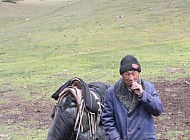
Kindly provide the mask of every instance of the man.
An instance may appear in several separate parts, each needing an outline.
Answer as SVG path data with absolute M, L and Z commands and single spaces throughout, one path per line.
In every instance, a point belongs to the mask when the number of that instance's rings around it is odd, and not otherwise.
M 102 120 L 104 128 L 106 135 L 109 140 L 156 140 L 156 132 L 155 132 L 153 116 L 159 116 L 163 111 L 163 107 L 158 95 L 153 84 L 149 82 L 145 81 L 140 78 L 141 67 L 139 63 L 135 57 L 131 55 L 127 55 L 121 60 L 120 65 L 120 74 L 122 78 L 106 91 L 106 98 L 103 112 L 102 116 Z

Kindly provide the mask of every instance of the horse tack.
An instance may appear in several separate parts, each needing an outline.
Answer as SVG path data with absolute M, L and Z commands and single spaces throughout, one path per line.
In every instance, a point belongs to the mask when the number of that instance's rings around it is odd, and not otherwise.
M 58 102 L 57 100 L 56 106 L 57 105 L 59 105 L 63 99 L 65 97 L 69 94 L 71 93 L 73 96 L 75 98 L 78 110 L 77 117 L 75 123 L 74 130 L 75 132 L 78 126 L 79 131 L 77 133 L 76 140 L 77 140 L 78 136 L 81 130 L 82 132 L 83 130 L 82 121 L 84 110 L 84 100 L 82 98 L 82 90 L 75 86 L 70 86 L 66 88 L 59 94 Z
M 82 90 L 75 86 L 69 86 L 63 90 L 59 95 L 58 102 L 57 100 L 57 105 L 59 105 L 63 99 L 65 97 L 69 94 L 71 93 L 73 96 L 75 98 L 78 110 L 76 121 L 75 120 L 74 133 L 77 129 L 76 140 L 77 140 L 80 132 L 83 132 L 83 126 L 82 121 L 84 112 L 85 110 L 88 114 L 89 122 L 90 134 L 92 138 L 95 138 L 96 130 L 96 126 L 99 122 L 99 120 L 97 124 L 96 119 L 96 115 L 99 114 L 101 114 L 102 110 L 101 108 L 103 107 L 103 106 L 99 100 L 98 96 L 94 93 L 96 92 L 90 91 L 90 93 L 95 99 L 97 104 L 99 105 L 99 112 L 95 113 L 92 112 L 86 108 L 85 109 L 85 104 L 82 92 Z
M 59 95 L 58 96 L 56 106 L 61 104 L 65 97 L 66 99 L 68 94 L 72 94 L 72 96 L 75 100 L 77 111 L 75 120 L 73 125 L 74 129 L 72 135 L 69 139 L 75 139 L 75 140 L 79 139 L 81 140 L 81 134 L 84 132 L 85 135 L 87 129 L 88 131 L 88 137 L 93 140 L 99 138 L 99 126 L 101 126 L 101 117 L 103 105 L 104 97 L 102 100 L 102 96 L 105 89 L 102 90 L 101 84 L 103 83 L 98 83 L 94 82 L 94 83 L 89 85 L 79 78 L 74 78 L 65 84 L 57 90 L 55 94 Z M 88 120 L 86 125 L 84 121 L 85 120 L 87 116 Z M 97 133 L 96 131 L 97 127 L 98 129 Z
M 53 112 L 51 116 L 53 119 L 55 114 L 55 113 L 57 109 L 57 106 L 60 104 L 64 97 L 66 97 L 70 92 L 72 94 L 76 101 L 77 107 L 78 109 L 80 107 L 82 96 L 82 90 L 77 88 L 78 87 L 72 86 L 70 86 L 66 88 L 59 94 L 59 97 L 57 101 L 54 106 Z
M 82 95 L 82 90 L 77 88 L 78 87 L 72 86 L 70 86 L 66 88 L 59 94 L 59 98 L 58 99 L 57 104 L 61 104 L 60 103 L 64 97 L 68 95 L 69 93 L 73 93 L 72 94 L 76 101 L 77 105 L 77 107 L 79 107 L 81 103 Z
M 90 132 L 90 137 L 91 135 L 92 139 L 95 139 L 96 133 L 96 125 L 99 125 L 100 121 L 100 114 L 102 113 L 102 109 L 103 105 L 100 101 L 100 100 L 96 94 L 94 93 L 96 92 L 90 91 L 90 95 L 91 93 L 93 97 L 94 95 L 94 97 L 96 101 L 96 102 L 99 106 L 98 112 L 94 113 L 95 112 L 92 112 L 86 108 L 85 109 L 85 105 L 84 98 L 81 99 L 81 103 L 78 111 L 77 116 L 75 123 L 74 130 L 75 131 L 78 129 L 76 137 L 76 140 L 77 140 L 80 132 L 83 132 L 83 126 L 82 122 L 83 116 L 84 111 L 86 111 L 88 115 L 89 124 Z M 97 115 L 97 119 L 96 121 L 96 117 Z
M 80 132 L 83 132 L 83 127 L 82 120 L 85 106 L 84 105 L 84 100 L 82 99 L 80 106 L 78 110 L 77 116 L 75 122 L 74 128 L 74 132 L 76 132 L 77 129 L 76 140 L 77 140 Z

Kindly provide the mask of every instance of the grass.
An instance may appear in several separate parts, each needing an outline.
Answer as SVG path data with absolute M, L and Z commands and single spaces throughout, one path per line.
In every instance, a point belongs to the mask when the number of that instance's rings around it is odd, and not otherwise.
M 165 134 L 166 135 L 166 139 L 173 139 L 171 140 L 175 139 L 175 140 L 179 139 L 184 140 L 188 140 L 189 139 L 188 134 L 189 134 L 189 130 L 184 130 L 186 131 L 170 131 Z
M 189 54 L 190 50 L 189 43 L 190 29 L 189 25 L 190 19 L 189 0 L 182 1 L 178 0 L 154 0 L 156 1 L 147 0 L 143 1 L 139 0 L 133 1 L 119 0 L 115 1 L 109 0 L 96 1 L 88 0 L 71 0 L 69 4 L 68 1 L 35 1 L 25 0 L 14 4 L 10 4 L 0 3 L 0 81 L 1 91 L 13 89 L 22 94 L 22 100 L 30 100 L 28 91 L 40 93 L 43 91 L 42 95 L 37 94 L 36 101 L 43 95 L 48 99 L 51 93 L 62 83 L 73 77 L 80 77 L 87 81 L 103 81 L 111 84 L 119 78 L 118 68 L 121 58 L 127 54 L 133 54 L 138 58 L 142 68 L 142 77 L 152 80 L 158 79 L 161 77 L 171 80 L 183 77 L 190 77 L 190 58 Z M 12 139 L 35 139 L 43 139 L 47 130 L 24 130 L 29 134 L 25 136 L 20 135 L 21 131 L 14 132 Z M 185 73 L 168 73 L 165 68 L 182 68 Z M 37 131 L 41 132 L 36 136 Z M 7 102 L 0 100 L 1 103 Z
M 42 140 L 47 136 L 47 132 L 46 132 L 47 130 L 26 128 L 22 127 L 22 124 L 16 124 L 18 125 L 10 126 L 1 126 L 2 130 L 1 128 L 1 140 L 9 140 L 7 139 L 16 140 L 20 139 L 27 140 Z M 12 132 L 9 134 L 7 134 L 7 132 Z

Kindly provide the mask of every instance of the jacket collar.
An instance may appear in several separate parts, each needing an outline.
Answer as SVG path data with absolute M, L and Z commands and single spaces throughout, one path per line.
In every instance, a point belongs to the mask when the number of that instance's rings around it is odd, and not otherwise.
M 117 81 L 114 86 L 114 91 L 116 95 L 116 96 L 124 105 L 127 109 L 128 111 L 128 113 L 130 113 L 138 106 L 139 102 L 137 98 L 137 95 L 135 94 L 134 93 L 132 90 L 129 90 L 131 89 L 127 87 L 124 82 L 123 79 L 121 79 Z M 140 81 L 142 81 L 139 77 L 139 82 L 142 86 L 142 82 Z

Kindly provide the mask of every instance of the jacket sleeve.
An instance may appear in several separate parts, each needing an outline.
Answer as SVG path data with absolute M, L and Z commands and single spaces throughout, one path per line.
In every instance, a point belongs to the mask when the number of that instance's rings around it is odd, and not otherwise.
M 104 105 L 104 107 L 102 115 L 102 119 L 103 127 L 105 131 L 106 135 L 109 140 L 121 140 L 120 135 L 116 127 L 114 112 L 113 99 L 112 101 L 111 92 L 110 94 L 107 90 L 106 95 L 106 97 Z
M 159 116 L 163 111 L 163 106 L 159 97 L 153 84 L 148 82 L 147 82 L 145 86 L 145 89 L 143 93 L 143 97 L 140 100 L 140 101 L 143 105 L 145 109 L 153 115 L 155 116 Z

